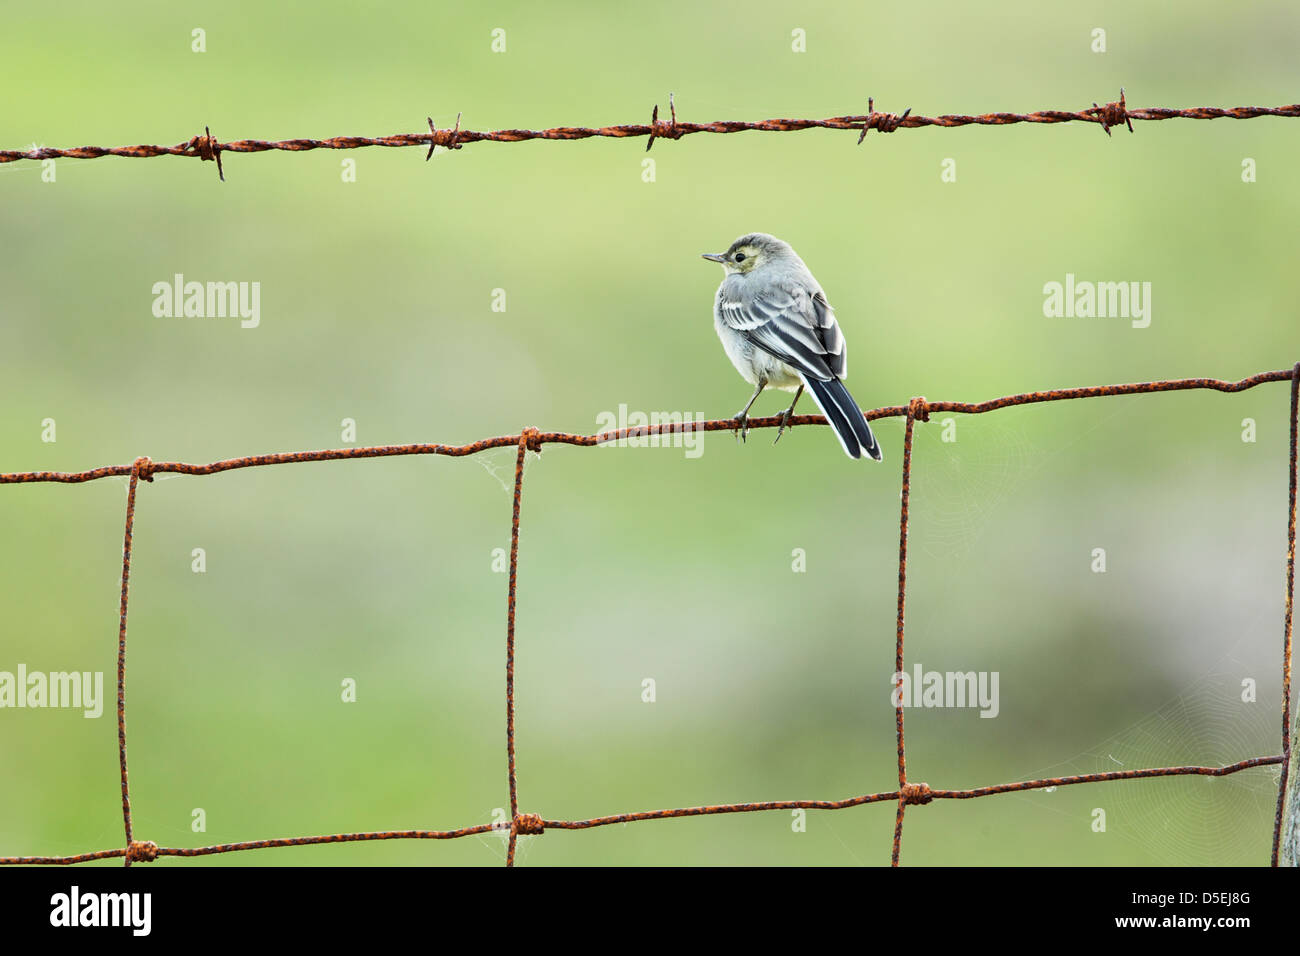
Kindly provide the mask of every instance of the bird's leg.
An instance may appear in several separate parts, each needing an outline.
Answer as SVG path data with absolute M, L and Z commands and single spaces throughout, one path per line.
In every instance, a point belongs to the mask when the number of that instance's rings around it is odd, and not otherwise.
M 733 418 L 739 431 L 738 438 L 743 441 L 747 439 L 748 425 L 748 413 L 759 396 L 766 387 L 766 381 L 760 380 L 753 394 L 747 404 Z
M 784 430 L 787 426 L 804 388 L 801 383 L 789 408 L 783 413 L 781 423 L 774 441 L 774 445 L 778 442 Z

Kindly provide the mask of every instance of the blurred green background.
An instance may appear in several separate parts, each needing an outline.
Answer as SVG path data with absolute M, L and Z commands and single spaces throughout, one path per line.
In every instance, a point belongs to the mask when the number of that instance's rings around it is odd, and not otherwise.
M 0 470 L 77 470 L 147 456 L 190 461 L 343 445 L 341 421 L 355 418 L 358 444 L 460 442 L 536 427 L 587 433 L 618 407 L 730 416 L 748 396 L 710 326 L 719 269 L 697 258 L 754 229 L 790 240 L 824 285 L 850 344 L 849 385 L 863 407 L 1165 377 L 1241 377 L 1300 360 L 1295 306 L 1296 120 L 1141 123 L 1108 139 L 1095 125 L 909 130 L 856 145 L 854 132 L 747 133 L 658 142 L 653 183 L 643 181 L 644 140 L 472 145 L 425 163 L 422 149 L 226 155 L 224 185 L 212 165 L 178 158 L 59 160 L 52 184 L 33 161 L 0 166 Z M 209 125 L 220 140 L 420 132 L 426 116 L 475 129 L 644 122 L 672 91 L 681 120 L 811 117 L 910 108 L 921 114 L 1085 107 L 1127 90 L 1131 107 L 1294 103 L 1300 15 L 1285 2 L 1222 5 L 1043 4 L 777 4 L 720 4 L 268 5 L 252 3 L 12 5 L 4 35 L 0 147 L 182 142 Z M 130 776 L 137 838 L 184 846 L 342 831 L 472 826 L 507 804 L 503 695 L 506 574 L 493 570 L 494 550 L 508 547 L 513 450 L 468 459 L 414 458 L 293 465 L 142 484 L 136 526 L 128 670 Z M 523 500 L 516 693 L 521 810 L 554 819 L 723 802 L 846 797 L 895 787 L 892 675 L 902 421 L 879 422 L 885 464 L 849 462 L 825 429 L 706 438 L 698 459 L 678 449 L 549 448 L 528 463 Z M 937 422 L 917 427 L 913 493 L 907 665 L 1000 673 L 1000 716 L 963 709 L 908 710 L 909 777 L 959 789 L 1040 776 L 1187 763 L 1216 764 L 1277 752 L 1286 482 L 1286 385 L 1232 395 L 1188 393 L 1039 406 L 956 420 L 955 443 Z M 112 698 L 125 480 L 0 488 L 0 669 L 103 671 L 107 712 L 0 710 L 0 854 L 67 854 L 122 845 Z M 1272 766 L 1224 778 L 1176 778 L 935 803 L 909 812 L 902 857 L 909 864 L 1260 864 L 1267 861 L 1277 774 Z M 783 812 L 651 822 L 522 839 L 521 864 L 882 864 L 888 861 L 894 810 L 880 805 L 809 814 L 805 833 Z M 255 851 L 158 865 L 501 864 L 505 845 L 496 836 Z M 1088 280 L 1152 282 L 1152 321 L 1044 318 L 1042 286 L 1069 274 Z M 261 322 L 154 317 L 152 284 L 173 277 L 261 282 Z M 206 30 L 207 53 L 190 52 L 193 28 Z

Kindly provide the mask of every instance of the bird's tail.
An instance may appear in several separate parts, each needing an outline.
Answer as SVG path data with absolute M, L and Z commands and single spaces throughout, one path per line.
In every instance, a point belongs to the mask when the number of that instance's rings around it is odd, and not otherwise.
M 845 451 L 852 459 L 860 458 L 863 452 L 876 461 L 883 460 L 882 452 L 861 410 L 842 382 L 833 378 L 826 382 L 804 377 L 805 385 L 831 426 Z

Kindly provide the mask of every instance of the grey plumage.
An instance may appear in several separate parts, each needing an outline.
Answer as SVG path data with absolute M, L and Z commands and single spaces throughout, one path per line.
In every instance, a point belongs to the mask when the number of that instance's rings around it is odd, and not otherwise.
M 827 381 L 809 379 L 806 384 L 815 401 L 832 426 L 847 454 L 854 458 L 860 457 L 863 451 L 874 460 L 881 461 L 883 455 L 866 419 L 842 381 L 834 378 Z
M 825 416 L 847 454 L 854 459 L 865 453 L 879 462 L 882 452 L 861 411 L 841 380 L 847 375 L 847 352 L 844 338 L 823 290 L 801 259 L 787 243 L 764 233 L 754 233 L 738 238 L 724 254 L 704 254 L 704 258 L 723 264 L 726 274 L 715 296 L 715 329 L 733 365 L 756 390 L 748 403 L 736 416 L 743 438 L 747 433 L 748 411 L 767 386 L 797 391 L 777 434 L 778 441 L 805 386 Z

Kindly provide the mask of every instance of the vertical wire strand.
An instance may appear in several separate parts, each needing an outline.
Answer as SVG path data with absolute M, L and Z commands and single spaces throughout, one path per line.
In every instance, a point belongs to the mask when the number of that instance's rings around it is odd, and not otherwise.
M 521 501 L 525 459 L 530 441 L 535 441 L 536 429 L 524 429 L 519 438 L 514 485 L 508 595 L 506 698 L 508 769 L 511 821 L 506 866 L 513 867 L 518 835 L 518 811 L 515 730 L 515 711 L 514 692 L 516 599 Z
M 1297 503 L 1297 459 L 1300 440 L 1300 362 L 1293 367 L 1290 392 L 1288 548 L 1286 570 L 1286 591 L 1284 609 L 1282 708 L 1282 761 L 1271 854 L 1271 866 L 1278 867 L 1284 807 L 1288 788 L 1291 751 L 1291 688 L 1296 545 Z
M 132 864 L 131 849 L 133 841 L 133 826 L 129 795 L 125 711 L 125 678 L 129 583 L 133 541 L 133 530 L 138 484 L 142 469 L 149 460 L 145 458 L 138 458 L 132 465 L 129 481 L 125 520 L 120 597 L 117 672 L 117 717 L 121 796 L 126 845 L 124 866 L 128 867 Z
M 904 664 L 904 636 L 907 548 L 909 521 L 910 478 L 914 428 L 918 404 L 914 399 L 907 411 L 903 456 L 900 510 L 899 563 L 896 625 L 895 681 L 897 694 L 896 725 L 899 793 L 890 865 L 899 866 L 902 832 L 906 802 L 904 794 L 907 784 L 904 739 L 904 719 L 901 680 Z

